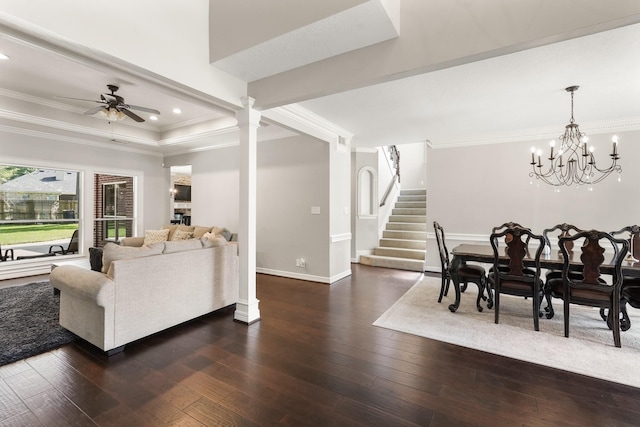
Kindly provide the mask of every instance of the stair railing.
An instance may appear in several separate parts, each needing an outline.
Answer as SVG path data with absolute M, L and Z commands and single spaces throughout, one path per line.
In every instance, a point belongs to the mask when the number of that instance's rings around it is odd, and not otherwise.
M 379 206 L 381 207 L 385 205 L 388 197 L 396 182 L 400 183 L 400 154 L 395 145 L 389 147 L 390 154 L 390 158 L 393 164 L 393 168 L 395 169 L 395 173 L 392 177 L 380 202 Z

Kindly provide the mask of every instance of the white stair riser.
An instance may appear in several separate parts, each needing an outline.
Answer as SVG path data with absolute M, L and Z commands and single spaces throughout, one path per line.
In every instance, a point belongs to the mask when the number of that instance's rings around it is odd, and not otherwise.
M 403 189 L 401 190 L 400 191 L 400 195 L 425 195 L 426 197 L 426 190 L 424 189 Z
M 425 260 L 425 251 L 421 250 L 401 248 L 385 247 L 378 247 L 374 249 L 374 255 L 402 258 L 408 258 L 412 259 Z
M 426 216 L 422 215 L 390 215 L 389 222 L 410 223 L 426 223 Z
M 395 204 L 395 208 L 406 208 L 413 209 L 417 208 L 418 209 L 423 208 L 421 209 L 426 209 L 426 202 L 398 202 Z
M 360 256 L 360 263 L 362 264 L 379 267 L 390 268 L 413 271 L 422 271 L 424 267 L 424 262 L 419 260 L 399 259 L 395 258 L 383 257 L 378 257 L 374 255 L 369 256 Z
M 386 225 L 386 230 L 394 230 L 417 231 L 427 232 L 427 227 L 426 223 L 402 223 L 388 222 Z
M 425 202 L 426 204 L 426 196 L 399 196 L 397 201 L 400 202 Z
M 420 215 L 425 216 L 426 214 L 426 208 L 393 208 L 392 211 L 392 215 Z
M 417 240 L 426 241 L 426 232 L 407 231 L 385 230 L 383 233 L 383 238 L 401 239 L 410 240 Z
M 407 240 L 397 239 L 381 238 L 379 244 L 380 246 L 385 247 L 395 247 L 413 249 L 426 249 L 426 242 L 418 240 Z

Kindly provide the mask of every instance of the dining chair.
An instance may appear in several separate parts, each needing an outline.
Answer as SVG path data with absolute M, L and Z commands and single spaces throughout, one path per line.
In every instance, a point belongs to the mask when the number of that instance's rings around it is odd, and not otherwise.
M 621 266 L 629 247 L 627 240 L 613 237 L 610 233 L 594 230 L 580 232 L 573 235 L 560 237 L 559 241 L 563 259 L 562 278 L 549 280 L 546 285 L 547 292 L 557 298 L 563 299 L 564 305 L 564 336 L 569 338 L 570 305 L 575 304 L 608 309 L 608 325 L 613 331 L 615 347 L 621 347 L 620 334 L 620 298 L 623 279 Z M 584 242 L 579 248 L 580 255 L 572 254 L 569 249 L 567 243 L 573 243 L 582 238 Z M 575 264 L 580 260 L 582 265 L 576 271 Z M 607 270 L 603 271 L 606 259 Z M 608 250 L 611 255 L 605 254 Z
M 4 256 L 2 252 L 1 245 L 0 247 L 0 261 L 3 261 L 14 260 L 14 253 L 13 248 L 6 249 L 4 252 Z
M 477 310 L 481 312 L 483 309 L 480 304 L 481 299 L 486 299 L 484 296 L 484 291 L 486 287 L 486 271 L 482 266 L 463 263 L 456 268 L 456 274 L 461 284 L 464 284 L 464 290 L 468 283 L 475 283 L 478 288 L 478 296 L 476 302 Z M 446 246 L 444 229 L 435 220 L 433 224 L 438 246 L 441 264 L 441 287 L 438 300 L 439 304 L 443 297 L 447 295 L 450 284 L 453 279 L 451 271 L 452 267 L 450 262 L 449 253 Z M 491 308 L 492 303 L 490 302 L 487 307 Z
M 549 235 L 557 233 L 557 238 L 564 236 L 568 236 L 583 231 L 583 230 L 571 224 L 566 223 L 562 223 L 543 230 L 542 234 L 545 240 L 545 244 L 550 250 L 551 246 Z M 549 282 L 550 280 L 562 278 L 562 269 L 549 269 L 545 274 L 545 283 Z M 547 305 L 544 309 L 547 318 L 550 319 L 553 317 L 553 309 L 552 307 L 551 294 L 545 293 Z M 573 242 L 567 242 L 569 252 L 572 252 L 573 248 Z
M 488 278 L 489 287 L 493 289 L 495 324 L 499 323 L 500 307 L 500 294 L 505 294 L 523 297 L 532 297 L 532 314 L 535 331 L 539 331 L 540 303 L 543 296 L 543 283 L 540 277 L 541 270 L 540 259 L 545 244 L 543 236 L 534 234 L 530 229 L 515 226 L 505 228 L 501 231 L 492 233 L 490 239 L 494 257 L 493 264 L 493 271 L 489 273 Z M 528 245 L 535 242 L 534 268 L 525 268 L 524 259 L 529 256 Z M 502 263 L 506 256 L 507 264 Z
M 78 230 L 75 230 L 72 235 L 66 249 L 61 245 L 53 245 L 49 247 L 49 253 L 65 255 L 71 253 L 77 253 L 79 249 L 78 248 Z M 59 248 L 56 251 L 55 248 Z
M 640 278 L 631 276 L 623 276 L 623 281 L 621 290 L 620 311 L 621 312 L 620 327 L 622 331 L 627 331 L 632 326 L 627 311 L 626 306 L 628 302 L 633 308 L 640 308 Z M 629 251 L 626 260 L 630 262 L 637 262 L 640 255 L 640 225 L 630 225 L 623 228 L 617 231 L 611 232 L 611 236 L 619 236 L 625 238 L 629 243 Z M 603 320 L 608 321 L 608 313 L 606 309 L 600 308 L 600 314 Z

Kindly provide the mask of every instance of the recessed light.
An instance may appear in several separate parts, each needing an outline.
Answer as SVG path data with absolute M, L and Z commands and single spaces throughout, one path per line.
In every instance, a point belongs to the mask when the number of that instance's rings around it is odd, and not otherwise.
M 158 117 L 154 115 L 150 115 L 152 116 L 149 116 L 149 119 L 153 121 L 157 121 L 158 119 Z
M 0 53 L 0 60 L 8 60 L 9 58 L 10 57 L 2 53 Z
M 173 111 L 174 114 L 181 114 L 181 109 L 179 108 L 174 108 Z

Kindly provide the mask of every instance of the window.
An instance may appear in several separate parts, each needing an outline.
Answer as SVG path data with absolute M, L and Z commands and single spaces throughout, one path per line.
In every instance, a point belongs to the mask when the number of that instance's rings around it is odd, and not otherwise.
M 13 260 L 28 259 L 49 256 L 50 252 L 67 253 L 74 231 L 78 230 L 80 198 L 79 184 L 82 172 L 77 171 L 14 165 L 0 164 L 0 243 L 3 253 L 8 249 L 13 249 Z
M 94 246 L 99 247 L 110 241 L 116 242 L 125 237 L 133 236 L 134 212 L 134 177 L 100 174 L 96 174 L 94 178 L 95 194 L 95 207 Z

